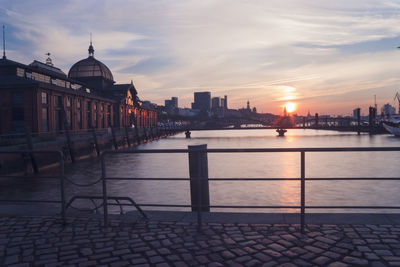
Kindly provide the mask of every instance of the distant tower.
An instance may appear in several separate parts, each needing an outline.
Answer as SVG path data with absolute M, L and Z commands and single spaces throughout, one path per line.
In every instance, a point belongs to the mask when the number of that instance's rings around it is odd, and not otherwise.
M 250 103 L 248 99 L 247 104 L 247 110 L 250 110 Z
M 50 57 L 51 54 L 48 52 L 49 53 L 44 54 L 48 56 L 46 60 L 46 65 L 53 66 L 54 66 Z
M 3 59 L 6 59 L 5 46 L 5 27 L 3 24 Z
M 284 111 L 283 109 L 284 117 L 288 116 L 287 115 L 287 113 L 286 106 L 284 106 Z
M 94 49 L 92 43 L 92 35 L 90 32 L 90 45 L 88 49 L 89 55 L 89 57 L 94 57 Z

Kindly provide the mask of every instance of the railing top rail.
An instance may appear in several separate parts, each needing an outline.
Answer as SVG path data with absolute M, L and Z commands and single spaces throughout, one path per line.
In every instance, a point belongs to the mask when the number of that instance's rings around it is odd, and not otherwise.
M 196 149 L 196 152 L 219 153 L 246 153 L 269 152 L 351 152 L 374 151 L 400 151 L 400 147 L 318 147 L 314 148 L 238 148 L 206 149 Z M 126 154 L 149 153 L 187 153 L 190 151 L 187 149 L 138 149 L 136 150 L 122 150 L 118 151 L 112 150 L 108 150 L 104 151 L 103 155 L 108 154 Z
M 0 154 L 18 154 L 25 153 L 42 154 L 56 154 L 60 156 L 61 157 L 63 157 L 63 152 L 59 150 L 0 150 Z

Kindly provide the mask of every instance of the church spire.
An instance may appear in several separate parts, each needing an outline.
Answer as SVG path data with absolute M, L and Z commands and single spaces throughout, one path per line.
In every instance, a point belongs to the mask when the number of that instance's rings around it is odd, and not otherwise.
M 94 57 L 94 49 L 92 43 L 92 35 L 90 32 L 90 43 L 88 51 L 89 53 L 89 57 Z

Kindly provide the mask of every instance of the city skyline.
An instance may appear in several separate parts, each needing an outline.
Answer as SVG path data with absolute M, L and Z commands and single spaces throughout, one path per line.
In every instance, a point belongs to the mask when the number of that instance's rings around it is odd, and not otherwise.
M 214 96 L 229 95 L 230 108 L 240 109 L 248 99 L 261 112 L 279 114 L 285 102 L 290 101 L 297 103 L 299 115 L 305 115 L 308 111 L 334 115 L 349 114 L 359 105 L 365 115 L 368 107 L 374 105 L 374 94 L 377 98 L 378 108 L 387 103 L 397 106 L 393 98 L 400 86 L 400 66 L 395 59 L 400 58 L 400 50 L 395 48 L 400 45 L 400 6 L 395 0 L 381 3 L 374 1 L 336 1 L 330 4 L 324 1 L 248 2 L 222 1 L 149 2 L 145 1 L 66 1 L 62 3 L 51 1 L 14 1 L 0 0 L 0 23 L 6 25 L 6 52 L 9 59 L 29 64 L 35 59 L 44 62 L 49 51 L 54 64 L 65 72 L 79 59 L 87 55 L 89 32 L 93 33 L 93 44 L 96 52 L 95 56 L 111 68 L 116 80 L 128 83 L 132 78 L 142 98 L 160 104 L 173 95 L 179 97 L 180 106 L 189 108 L 195 91 L 211 91 Z

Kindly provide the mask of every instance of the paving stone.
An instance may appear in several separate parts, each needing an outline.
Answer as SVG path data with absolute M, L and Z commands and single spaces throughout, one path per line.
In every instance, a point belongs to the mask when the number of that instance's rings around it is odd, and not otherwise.
M 154 266 L 159 267 L 167 267 L 172 266 L 165 262 L 162 263 L 157 264 Z
M 222 263 L 218 262 L 212 262 L 208 264 L 207 267 L 223 267 L 224 265 Z
M 261 265 L 261 262 L 259 260 L 253 259 L 248 262 L 246 263 L 245 264 L 246 267 L 259 266 Z
M 7 265 L 9 265 L 17 263 L 19 260 L 19 255 L 10 255 L 12 256 L 7 256 L 4 260 L 4 264 Z
M 295 264 L 298 266 L 312 266 L 312 264 L 301 259 L 294 259 L 293 262 Z
M 322 236 L 318 236 L 314 239 L 324 243 L 326 243 L 331 245 L 336 243 L 336 241 Z
M 272 244 L 268 244 L 270 245 L 266 246 L 276 251 L 280 251 L 278 252 L 286 250 L 286 248 L 278 244 L 274 243 Z
M 144 258 L 133 258 L 135 259 L 131 259 L 130 261 L 133 265 L 144 264 L 142 263 L 147 263 L 147 260 Z
M 346 255 L 343 259 L 344 262 L 346 263 L 360 265 L 367 265 L 368 263 L 368 261 L 364 259 L 358 258 L 347 256 Z
M 387 261 L 392 262 L 396 262 L 394 261 L 400 262 L 400 257 L 396 256 L 383 256 L 382 258 L 386 260 Z
M 324 265 L 329 261 L 331 260 L 327 257 L 323 256 L 320 256 L 313 260 L 314 263 L 318 265 Z
M 209 263 L 210 261 L 206 256 L 202 255 L 196 257 L 195 258 L 199 263 L 204 264 Z
M 93 254 L 93 250 L 90 248 L 81 248 L 80 251 L 80 253 L 84 256 L 92 255 Z
M 329 263 L 328 267 L 346 267 L 349 265 L 342 262 L 334 262 L 330 264 Z
M 301 255 L 302 254 L 307 253 L 307 250 L 304 249 L 299 247 L 294 247 L 289 250 L 291 251 L 297 254 L 297 255 Z
M 112 255 L 116 255 L 117 256 L 127 254 L 131 253 L 130 252 L 130 250 L 128 249 L 122 249 L 120 250 L 114 250 L 112 251 Z
M 233 253 L 227 250 L 228 251 L 223 251 L 221 255 L 222 255 L 223 258 L 227 259 L 234 258 L 235 256 Z
M 271 261 L 269 260 L 273 259 L 269 256 L 263 253 L 259 253 L 261 252 L 258 253 L 253 256 L 263 262 Z
M 371 260 L 378 260 L 380 259 L 379 256 L 378 257 L 375 253 L 369 252 L 365 252 L 364 254 L 366 259 Z
M 381 267 L 388 266 L 380 261 L 372 261 L 370 264 L 371 267 Z
M 387 250 L 374 250 L 374 252 L 376 255 L 383 256 L 391 256 L 393 255 L 391 251 Z
M 158 256 L 152 256 L 154 257 L 150 257 L 149 260 L 151 264 L 159 263 L 164 261 L 164 259 L 162 257 Z
M 281 257 L 282 255 L 282 254 L 276 251 L 269 249 L 264 250 L 262 251 L 270 256 L 275 257 Z
M 324 251 L 321 249 L 316 247 L 310 246 L 305 246 L 304 248 L 314 253 L 321 253 Z
M 268 266 L 272 265 L 291 266 L 308 266 L 312 265 L 340 267 L 367 264 L 373 266 L 391 265 L 395 266 L 400 263 L 400 226 L 366 225 L 307 225 L 307 235 L 301 235 L 297 224 L 260 224 L 256 225 L 246 224 L 204 224 L 202 233 L 198 235 L 195 223 L 155 222 L 138 221 L 133 225 L 110 220 L 111 227 L 105 228 L 101 227 L 101 222 L 96 219 L 80 218 L 69 218 L 68 226 L 64 228 L 53 218 L 7 218 L 0 218 L 0 264 L 7 265 L 24 264 L 28 266 L 38 265 L 57 266 L 140 266 L 193 266 L 197 265 L 212 266 Z M 32 225 L 31 229 L 26 225 Z
M 267 267 L 276 266 L 277 264 L 277 262 L 275 261 L 269 261 L 271 262 L 264 263 L 260 266 L 263 267 Z
M 339 254 L 334 252 L 328 251 L 327 251 L 323 253 L 323 255 L 328 257 L 332 259 L 336 259 L 335 260 L 340 258 L 342 256 Z
M 291 263 L 284 263 L 277 266 L 281 267 L 297 267 L 297 266 Z
M 327 250 L 330 246 L 329 244 L 318 241 L 314 243 L 313 242 L 313 246 L 323 249 L 323 250 Z

